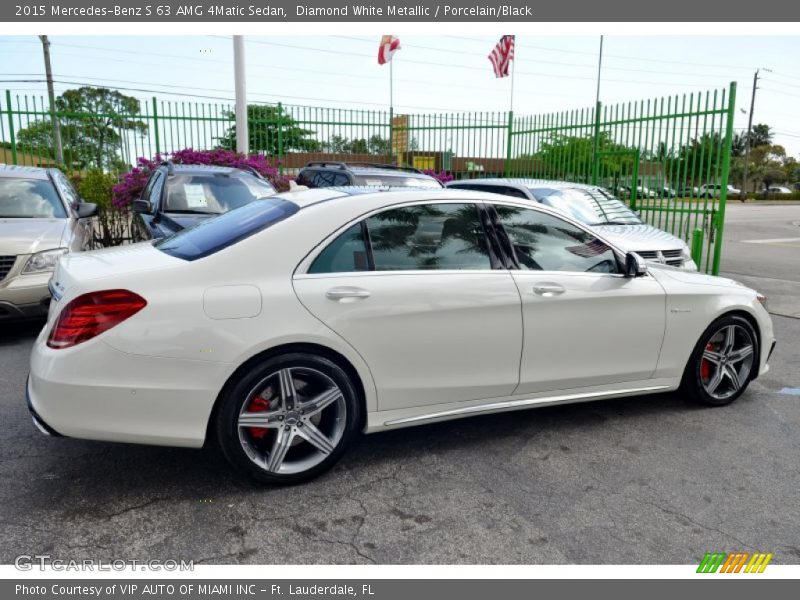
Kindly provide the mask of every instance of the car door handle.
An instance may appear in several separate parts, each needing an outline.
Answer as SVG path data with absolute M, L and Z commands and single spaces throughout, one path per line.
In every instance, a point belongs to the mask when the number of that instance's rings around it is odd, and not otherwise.
M 348 299 L 365 299 L 371 296 L 371 292 L 363 288 L 348 286 L 343 286 L 341 287 L 335 287 L 330 289 L 326 292 L 326 296 L 328 299 L 336 301 Z
M 545 297 L 552 297 L 562 294 L 567 290 L 562 285 L 555 283 L 544 282 L 535 284 L 532 288 L 533 293 Z

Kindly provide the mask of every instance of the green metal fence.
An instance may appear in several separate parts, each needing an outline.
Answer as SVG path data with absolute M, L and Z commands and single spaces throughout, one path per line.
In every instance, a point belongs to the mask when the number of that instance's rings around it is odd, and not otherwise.
M 649 223 L 689 241 L 700 269 L 718 274 L 730 162 L 735 88 L 733 83 L 726 89 L 531 116 L 502 112 L 419 114 L 267 104 L 249 104 L 249 150 L 269 155 L 284 173 L 291 174 L 311 160 L 347 160 L 393 163 L 446 172 L 459 179 L 498 176 L 562 180 L 602 185 L 623 199 Z M 59 100 L 52 110 L 44 98 L 6 92 L 0 100 L 0 162 L 28 165 L 60 164 L 72 172 L 98 167 L 114 173 L 129 169 L 139 156 L 165 155 L 184 148 L 233 148 L 235 144 L 234 112 L 232 105 L 218 103 L 130 99 L 109 92 L 79 104 Z M 59 123 L 63 150 L 59 161 L 53 135 L 55 122 Z

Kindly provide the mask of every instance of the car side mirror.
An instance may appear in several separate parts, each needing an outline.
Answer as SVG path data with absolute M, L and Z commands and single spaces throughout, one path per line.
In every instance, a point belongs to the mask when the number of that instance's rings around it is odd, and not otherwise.
M 625 257 L 625 277 L 630 278 L 640 277 L 648 273 L 648 269 L 646 261 L 638 254 L 634 252 L 628 252 Z
M 152 213 L 152 207 L 150 201 L 141 199 L 135 199 L 132 204 L 132 208 L 133 212 L 140 213 Z
M 86 218 L 94 216 L 97 212 L 97 205 L 93 203 L 81 202 L 75 208 L 78 218 Z

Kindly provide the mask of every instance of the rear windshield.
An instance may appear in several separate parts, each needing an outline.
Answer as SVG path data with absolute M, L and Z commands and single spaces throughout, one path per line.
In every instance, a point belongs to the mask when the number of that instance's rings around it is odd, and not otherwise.
M 190 261 L 213 254 L 269 227 L 295 214 L 300 208 L 295 204 L 280 198 L 271 197 L 252 202 L 242 207 L 213 218 L 203 221 L 196 225 L 156 242 L 155 247 L 172 256 Z
M 268 182 L 251 175 L 229 176 L 225 174 L 209 175 L 177 174 L 169 178 L 164 212 L 180 213 L 221 214 L 240 207 L 254 200 L 273 195 L 276 191 Z
M 0 182 L 0 218 L 67 218 L 66 210 L 50 180 L 7 177 L 1 177 Z

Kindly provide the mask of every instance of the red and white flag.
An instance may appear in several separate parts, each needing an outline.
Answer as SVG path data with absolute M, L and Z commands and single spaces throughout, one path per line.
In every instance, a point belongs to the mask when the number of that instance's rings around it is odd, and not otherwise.
M 503 35 L 500 40 L 488 57 L 492 65 L 496 77 L 501 78 L 509 75 L 509 66 L 514 57 L 515 35 Z
M 395 52 L 401 48 L 399 38 L 392 35 L 383 35 L 380 44 L 378 52 L 378 64 L 383 65 L 391 61 Z

